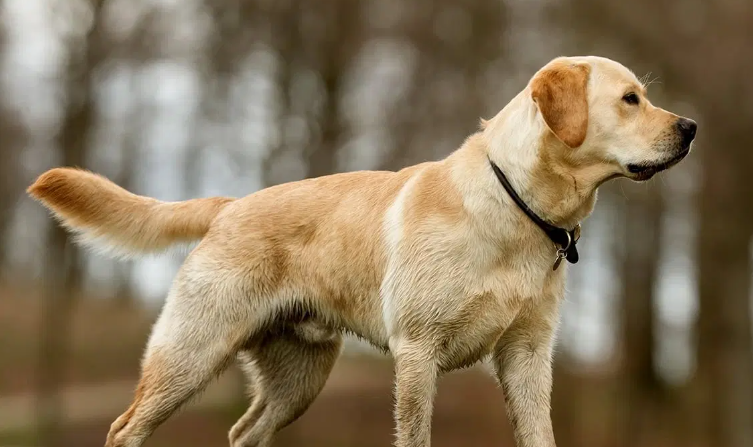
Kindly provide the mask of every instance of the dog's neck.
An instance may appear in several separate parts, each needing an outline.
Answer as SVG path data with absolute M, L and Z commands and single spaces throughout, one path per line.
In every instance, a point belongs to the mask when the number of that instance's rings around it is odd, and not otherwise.
M 562 144 L 548 129 L 538 114 L 538 110 L 526 89 L 517 96 L 500 112 L 486 123 L 480 135 L 487 156 L 502 169 L 516 192 L 531 209 L 542 218 L 555 225 L 570 229 L 589 215 L 595 203 L 598 182 L 588 177 L 588 173 L 579 171 L 576 166 L 568 166 L 564 160 L 553 160 L 551 154 L 556 151 L 545 151 L 547 145 Z

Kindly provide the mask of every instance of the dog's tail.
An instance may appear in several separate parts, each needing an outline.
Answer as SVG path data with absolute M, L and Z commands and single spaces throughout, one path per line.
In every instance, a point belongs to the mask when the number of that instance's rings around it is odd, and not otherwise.
M 115 255 L 130 256 L 163 251 L 175 244 L 192 242 L 202 238 L 208 230 L 212 221 L 226 205 L 235 199 L 219 197 L 196 199 L 180 202 L 164 202 L 130 193 L 102 176 L 84 170 L 69 168 L 55 168 L 44 173 L 26 190 L 29 194 L 50 209 L 65 227 L 78 234 L 80 242 Z

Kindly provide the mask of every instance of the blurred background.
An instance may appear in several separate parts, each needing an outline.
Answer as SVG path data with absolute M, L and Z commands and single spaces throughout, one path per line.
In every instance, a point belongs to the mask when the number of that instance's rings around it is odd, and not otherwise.
M 584 225 L 580 263 L 571 267 L 556 362 L 553 414 L 559 447 L 753 447 L 753 356 L 751 326 L 751 236 L 753 229 L 753 81 L 753 3 L 749 0 L 463 0 L 321 0 L 0 0 L 0 241 L 0 446 L 81 447 L 102 446 L 110 422 L 128 406 L 137 377 L 141 351 L 182 255 L 119 263 L 79 251 L 40 207 L 25 196 L 24 190 L 42 171 L 55 166 L 82 166 L 103 174 L 132 191 L 166 200 L 215 195 L 242 196 L 270 185 L 335 172 L 363 169 L 396 169 L 420 161 L 444 157 L 512 98 L 539 67 L 557 55 L 598 54 L 618 60 L 649 81 L 653 103 L 697 120 L 701 128 L 694 153 L 675 169 L 641 185 L 618 179 L 602 189 L 595 213 Z M 392 443 L 392 362 L 352 339 L 323 393 L 305 416 L 281 433 L 275 446 L 383 447 Z M 435 410 L 433 446 L 513 446 L 501 391 L 482 367 L 443 377 Z M 226 432 L 246 407 L 240 373 L 233 368 L 200 399 L 160 428 L 146 446 L 226 447 Z

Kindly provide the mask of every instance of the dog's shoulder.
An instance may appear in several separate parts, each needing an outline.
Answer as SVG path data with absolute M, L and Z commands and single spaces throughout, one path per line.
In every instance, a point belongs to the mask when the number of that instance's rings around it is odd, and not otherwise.
M 445 162 L 437 162 L 424 165 L 422 169 L 414 174 L 415 178 L 411 185 L 405 185 L 409 189 L 404 196 L 404 208 L 403 224 L 406 231 L 410 232 L 425 223 L 435 223 L 440 222 L 448 224 L 457 224 L 466 217 L 461 193 L 451 180 L 450 166 Z

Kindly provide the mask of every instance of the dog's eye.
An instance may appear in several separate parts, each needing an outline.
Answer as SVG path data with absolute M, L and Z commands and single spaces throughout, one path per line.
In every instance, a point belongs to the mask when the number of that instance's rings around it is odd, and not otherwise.
M 639 98 L 636 94 L 631 92 L 623 96 L 622 100 L 629 104 L 634 105 L 640 104 L 639 103 Z

